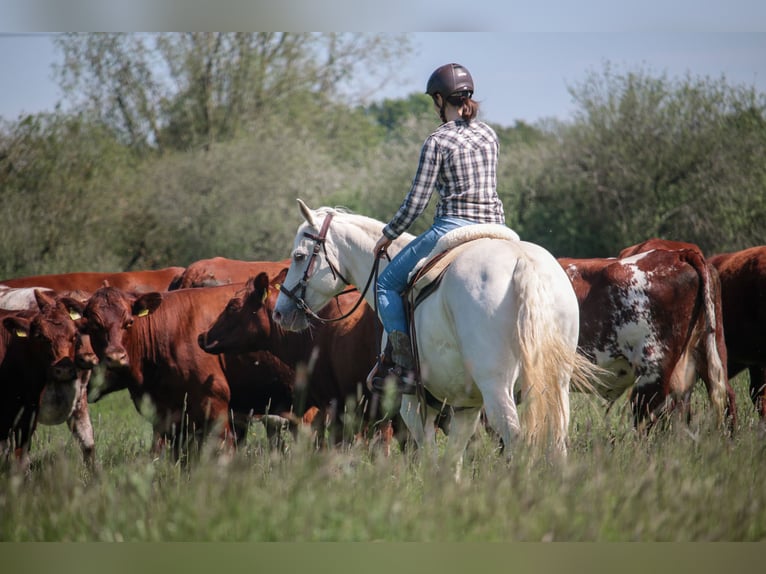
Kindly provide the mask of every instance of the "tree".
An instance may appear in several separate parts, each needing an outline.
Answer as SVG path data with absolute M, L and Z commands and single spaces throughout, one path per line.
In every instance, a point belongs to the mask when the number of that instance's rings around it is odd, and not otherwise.
M 749 213 L 764 214 L 763 196 L 766 168 L 761 159 L 766 151 L 766 133 L 762 127 L 766 113 L 766 100 L 751 87 L 730 87 L 723 78 L 716 80 L 688 77 L 672 81 L 664 76 L 655 77 L 642 70 L 618 75 L 608 64 L 602 74 L 590 74 L 583 83 L 569 89 L 580 108 L 572 125 L 560 125 L 556 134 L 559 142 L 548 149 L 544 168 L 532 183 L 531 211 L 525 225 L 526 237 L 552 246 L 560 254 L 574 256 L 615 255 L 621 248 L 654 236 L 693 242 L 708 251 L 759 240 L 766 228 L 766 224 L 751 220 Z
M 307 92 L 329 101 L 341 99 L 351 103 L 364 96 L 349 87 L 359 75 L 366 81 L 377 76 L 377 83 L 384 83 L 388 75 L 379 72 L 396 64 L 410 49 L 407 37 L 398 35 L 291 33 L 282 32 L 236 33 L 194 33 L 128 34 L 66 34 L 56 40 L 66 57 L 59 73 L 65 93 L 96 109 L 102 119 L 134 148 L 141 149 L 151 146 L 161 151 L 167 148 L 184 149 L 210 145 L 249 130 L 266 115 L 285 108 L 286 102 L 301 101 Z

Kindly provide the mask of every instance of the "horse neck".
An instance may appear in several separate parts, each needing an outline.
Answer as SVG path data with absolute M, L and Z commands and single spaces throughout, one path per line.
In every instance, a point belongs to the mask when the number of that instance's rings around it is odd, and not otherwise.
M 346 278 L 360 290 L 364 288 L 369 278 L 374 261 L 374 248 L 375 244 L 382 234 L 382 223 L 379 231 L 366 226 L 352 225 L 344 225 L 344 231 L 338 234 L 335 242 L 338 259 L 342 264 Z M 406 234 L 392 243 L 388 250 L 389 255 L 392 259 L 413 237 Z M 365 295 L 366 302 L 373 308 L 377 308 L 374 298 L 375 286 L 371 283 Z M 388 264 L 388 259 L 384 257 L 379 261 L 378 273 L 382 272 Z

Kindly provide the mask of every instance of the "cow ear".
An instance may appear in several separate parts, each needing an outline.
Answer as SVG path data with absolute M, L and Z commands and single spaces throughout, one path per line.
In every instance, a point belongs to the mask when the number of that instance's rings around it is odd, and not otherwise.
M 273 278 L 273 283 L 278 284 L 284 283 L 285 280 L 289 270 L 289 267 L 285 267 L 280 270 L 280 272 Z
M 265 303 L 266 299 L 268 298 L 269 288 L 269 278 L 267 273 L 261 272 L 255 277 L 253 281 L 255 290 L 260 294 L 261 303 Z
M 40 310 L 44 311 L 48 308 L 55 306 L 55 300 L 47 291 L 43 291 L 39 289 L 35 289 L 34 294 L 36 301 Z
M 316 227 L 314 220 L 313 213 L 309 207 L 300 199 L 297 199 L 302 214 L 307 223 L 315 227 Z
M 74 322 L 82 318 L 85 306 L 85 303 L 71 297 L 64 296 L 59 298 L 59 302 L 65 307 L 70 317 Z
M 25 338 L 29 336 L 30 320 L 26 318 L 15 316 L 10 316 L 3 319 L 3 325 L 13 336 L 20 338 Z
M 152 313 L 162 304 L 162 294 L 158 292 L 151 292 L 139 296 L 133 304 L 132 309 L 132 315 L 139 317 L 143 317 Z

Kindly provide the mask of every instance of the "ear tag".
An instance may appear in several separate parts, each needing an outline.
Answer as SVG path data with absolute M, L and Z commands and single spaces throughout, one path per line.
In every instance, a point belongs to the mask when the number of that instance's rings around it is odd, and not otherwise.
M 137 313 L 137 317 L 144 317 L 150 314 L 148 309 L 143 309 Z
M 264 291 L 264 292 L 261 299 L 261 303 L 264 304 L 266 301 L 268 297 L 268 289 Z
M 77 320 L 83 317 L 82 316 L 79 312 L 78 312 L 74 310 L 70 310 L 69 313 L 70 318 L 73 320 Z
M 15 331 L 15 335 L 20 338 L 25 338 L 27 337 L 27 333 L 24 331 L 20 329 L 18 329 Z

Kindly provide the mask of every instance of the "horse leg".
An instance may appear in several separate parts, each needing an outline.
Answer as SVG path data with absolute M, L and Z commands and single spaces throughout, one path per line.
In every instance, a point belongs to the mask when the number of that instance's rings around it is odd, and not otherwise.
M 476 431 L 480 417 L 481 408 L 465 408 L 453 410 L 447 444 L 447 462 L 452 465 L 455 471 L 454 477 L 456 482 L 460 482 L 465 451 L 468 443 L 470 439 Z
M 415 395 L 403 395 L 401 401 L 400 414 L 412 437 L 419 449 L 427 448 L 427 444 L 426 433 L 422 420 L 420 412 L 421 407 Z
M 484 406 L 487 422 L 493 431 L 501 438 L 504 452 L 507 458 L 512 457 L 513 445 L 521 432 L 520 422 L 517 408 L 509 393 L 502 390 L 491 396 L 484 396 Z

